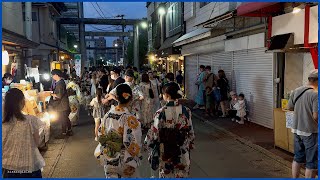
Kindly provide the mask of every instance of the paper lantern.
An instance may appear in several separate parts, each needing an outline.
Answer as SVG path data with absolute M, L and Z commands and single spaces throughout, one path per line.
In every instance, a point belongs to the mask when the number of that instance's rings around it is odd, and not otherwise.
M 9 63 L 9 55 L 7 51 L 2 51 L 2 65 L 8 65 Z

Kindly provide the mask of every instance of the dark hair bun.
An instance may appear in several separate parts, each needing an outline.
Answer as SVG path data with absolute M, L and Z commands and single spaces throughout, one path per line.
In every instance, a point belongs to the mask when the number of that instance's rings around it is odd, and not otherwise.
M 179 85 L 176 83 L 173 82 L 165 84 L 163 88 L 163 92 L 170 95 L 172 99 L 176 100 L 177 99 L 182 98 L 182 96 L 178 93 L 180 89 Z
M 132 97 L 132 91 L 129 85 L 125 84 L 121 84 L 117 86 L 116 91 L 118 100 L 120 104 L 125 104 L 131 101 Z

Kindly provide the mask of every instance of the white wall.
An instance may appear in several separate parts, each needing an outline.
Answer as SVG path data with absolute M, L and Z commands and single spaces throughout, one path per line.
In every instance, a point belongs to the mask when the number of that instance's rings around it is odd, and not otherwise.
M 274 17 L 273 16 L 272 23 L 272 36 L 284 34 L 289 33 L 294 33 L 294 44 L 303 44 L 304 42 L 304 35 L 305 11 L 304 9 L 299 12 L 300 13 L 292 14 L 294 13 L 289 13 L 282 15 Z M 318 41 L 318 6 L 315 6 L 310 8 L 310 20 L 309 39 L 309 43 L 317 43 Z
M 261 48 L 265 46 L 265 34 L 263 33 L 258 33 L 260 34 L 256 34 L 239 38 L 235 39 L 227 40 L 225 42 L 225 50 L 226 52 L 233 51 L 243 50 L 248 49 Z
M 11 31 L 19 34 L 25 36 L 23 19 L 22 10 L 22 3 L 20 2 L 2 2 L 2 28 L 4 28 Z

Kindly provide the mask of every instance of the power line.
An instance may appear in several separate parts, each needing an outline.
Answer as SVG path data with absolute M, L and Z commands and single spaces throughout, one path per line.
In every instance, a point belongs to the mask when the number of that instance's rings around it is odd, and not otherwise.
M 93 2 L 90 2 L 96 11 L 101 17 L 102 18 L 104 18 L 94 5 Z
M 99 9 L 105 17 L 106 17 L 101 8 L 99 4 L 97 3 L 99 2 L 95 2 Z M 114 15 L 107 11 L 109 15 L 110 13 L 111 17 L 109 18 L 113 18 L 114 16 Z

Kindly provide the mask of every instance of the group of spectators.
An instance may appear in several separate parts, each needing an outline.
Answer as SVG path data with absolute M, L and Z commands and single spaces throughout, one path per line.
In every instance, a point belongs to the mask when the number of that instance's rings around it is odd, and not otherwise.
M 197 78 L 196 84 L 198 87 L 198 91 L 195 100 L 196 104 L 193 109 L 200 109 L 205 110 L 207 116 L 218 116 L 219 112 L 222 118 L 229 116 L 232 118 L 232 121 L 235 121 L 240 124 L 244 124 L 244 120 L 249 118 L 246 118 L 248 112 L 246 108 L 247 104 L 245 100 L 244 94 L 240 93 L 238 97 L 234 91 L 231 91 L 228 80 L 224 71 L 223 70 L 219 70 L 217 75 L 211 71 L 211 66 L 200 65 L 200 73 Z M 230 104 L 230 108 L 228 108 L 228 104 Z

